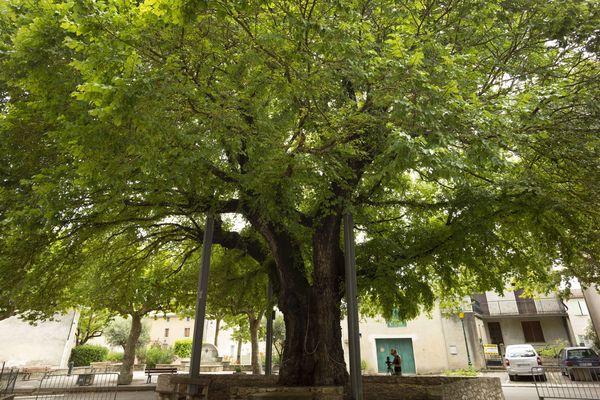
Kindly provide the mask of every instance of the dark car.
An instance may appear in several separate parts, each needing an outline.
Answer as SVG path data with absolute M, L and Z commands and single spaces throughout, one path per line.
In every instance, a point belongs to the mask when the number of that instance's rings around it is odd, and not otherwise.
M 597 380 L 600 375 L 600 357 L 591 347 L 566 347 L 561 350 L 558 356 L 558 363 L 562 374 L 569 376 L 571 380 L 586 380 L 587 377 Z

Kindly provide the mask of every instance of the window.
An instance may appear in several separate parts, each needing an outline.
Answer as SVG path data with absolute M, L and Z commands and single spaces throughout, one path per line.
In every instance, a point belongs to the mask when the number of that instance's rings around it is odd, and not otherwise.
M 585 316 L 589 315 L 587 304 L 584 302 L 586 301 L 578 300 L 574 312 L 575 310 L 575 315 Z
M 399 315 L 399 311 L 395 308 L 392 313 L 392 317 L 388 320 L 386 320 L 387 324 L 387 326 L 391 328 L 400 327 L 406 327 L 407 325 L 406 321 L 402 320 Z
M 169 335 L 169 328 L 165 328 L 164 337 L 168 337 Z
M 190 337 L 190 328 L 184 328 L 184 337 Z
M 186 321 L 188 321 L 189 322 L 191 318 L 190 317 L 186 317 Z
M 534 342 L 540 343 L 545 341 L 541 325 L 539 321 L 523 321 L 521 322 L 525 338 L 525 342 Z

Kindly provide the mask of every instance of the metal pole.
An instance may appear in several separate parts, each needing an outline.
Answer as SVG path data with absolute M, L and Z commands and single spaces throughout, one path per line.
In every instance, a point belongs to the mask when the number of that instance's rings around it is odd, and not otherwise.
M 267 287 L 267 302 L 269 306 L 266 312 L 266 341 L 265 364 L 265 375 L 272 375 L 272 354 L 273 332 L 273 311 L 271 306 L 273 291 L 272 286 L 270 280 Z
M 467 356 L 468 360 L 468 366 L 471 367 L 472 365 L 467 338 L 465 329 L 464 324 L 464 315 L 463 313 L 463 318 L 460 318 L 462 326 L 463 333 L 466 349 Z
M 344 214 L 344 234 L 345 256 L 345 267 L 346 297 L 348 317 L 349 352 L 350 374 L 352 396 L 353 400 L 362 400 L 363 396 L 360 363 L 360 349 L 359 336 L 358 315 L 357 294 L 356 271 L 354 247 L 353 227 L 354 227 L 352 215 L 349 213 Z
M 190 365 L 190 378 L 200 377 L 200 362 L 201 358 L 206 304 L 208 276 L 209 270 L 214 228 L 214 214 L 208 213 L 206 219 L 206 223 L 203 240 L 203 246 L 201 264 L 201 270 L 199 276 L 197 298 L 194 325 L 194 333 L 192 345 L 192 351 Z M 190 394 L 195 394 L 198 386 L 190 385 Z

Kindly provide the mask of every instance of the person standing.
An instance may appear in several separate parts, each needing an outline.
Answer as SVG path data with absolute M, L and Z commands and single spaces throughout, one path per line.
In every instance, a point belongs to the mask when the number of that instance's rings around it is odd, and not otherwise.
M 396 349 L 392 348 L 390 352 L 393 357 L 393 359 L 392 363 L 394 371 L 394 375 L 398 375 L 401 376 L 401 369 L 402 359 L 400 355 L 398 353 Z

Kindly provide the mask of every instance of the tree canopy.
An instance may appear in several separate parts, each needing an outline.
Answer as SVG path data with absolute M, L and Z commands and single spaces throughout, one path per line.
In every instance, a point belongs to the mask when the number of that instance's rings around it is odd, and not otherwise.
M 590 284 L 598 281 L 599 117 L 599 4 L 593 1 L 515 1 L 461 0 L 296 2 L 168 0 L 40 1 L 11 0 L 2 3 L 2 50 L 0 57 L 2 189 L 0 199 L 3 286 L 9 287 L 23 309 L 43 308 L 33 296 L 19 296 L 33 279 L 38 295 L 52 288 L 60 297 L 65 282 L 54 277 L 66 275 L 88 243 L 102 236 L 107 250 L 135 232 L 135 246 L 152 255 L 168 249 L 179 254 L 182 268 L 200 246 L 204 213 L 237 214 L 260 235 L 243 235 L 218 222 L 214 241 L 225 248 L 237 248 L 260 262 L 272 262 L 271 276 L 286 323 L 286 339 L 280 378 L 284 384 L 329 384 L 346 382 L 339 325 L 343 286 L 343 254 L 340 244 L 341 219 L 344 212 L 353 212 L 360 242 L 357 248 L 360 296 L 367 309 L 389 314 L 394 308 L 407 318 L 432 305 L 440 295 L 459 296 L 475 290 L 501 289 L 508 278 L 544 290 L 573 275 Z

